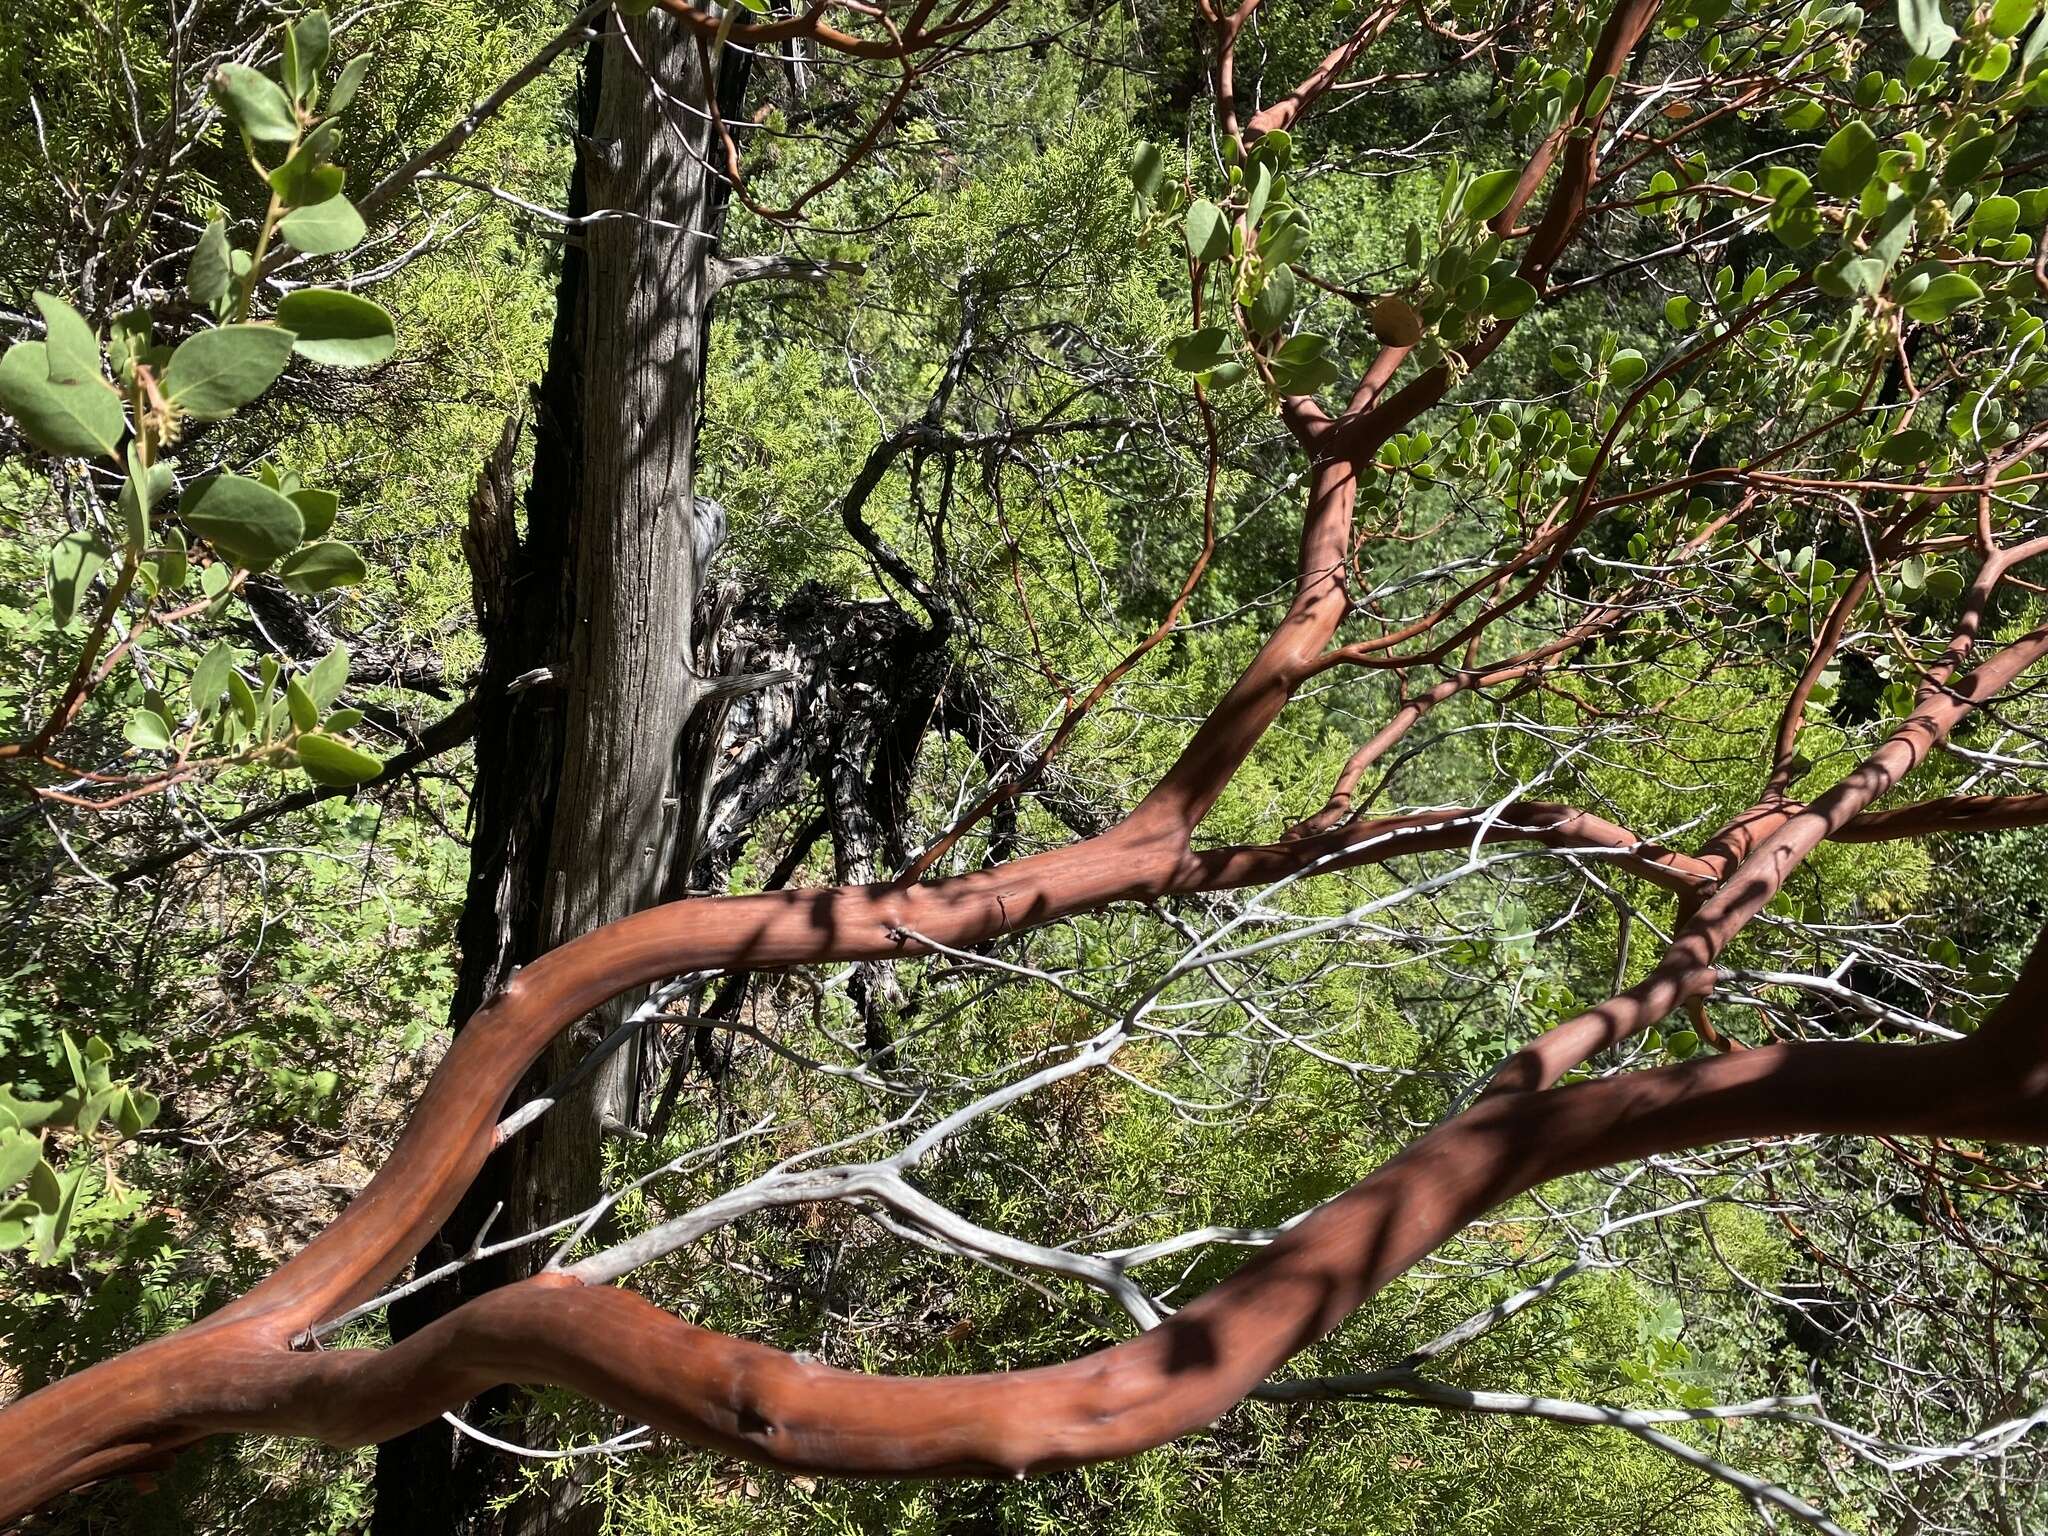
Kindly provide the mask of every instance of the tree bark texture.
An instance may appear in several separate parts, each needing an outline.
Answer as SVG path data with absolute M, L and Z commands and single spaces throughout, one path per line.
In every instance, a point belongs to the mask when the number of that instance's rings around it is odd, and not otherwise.
M 467 540 L 486 655 L 479 691 L 471 875 L 458 930 L 461 954 L 452 1014 L 458 1028 L 536 957 L 570 937 L 659 900 L 676 847 L 679 741 L 697 696 L 691 617 L 719 527 L 693 508 L 692 467 L 722 188 L 701 157 L 706 76 L 689 32 L 658 12 L 614 26 L 588 49 L 578 87 L 576 148 L 568 205 L 583 234 L 565 245 L 547 366 L 534 403 L 534 461 L 521 537 L 513 488 L 516 425 L 486 466 L 473 499 Z M 489 1222 L 499 1233 L 541 1225 L 588 1202 L 601 1172 L 603 1123 L 631 1119 L 635 1054 L 626 1050 L 530 1131 L 471 1189 L 420 1258 L 425 1269 L 463 1252 Z M 378 1459 L 376 1529 L 381 1533 L 488 1529 L 487 1504 L 503 1460 L 438 1422 L 389 1444 Z M 479 1293 L 524 1275 L 544 1255 L 526 1251 L 480 1265 L 393 1308 L 394 1332 L 402 1337 Z M 529 1072 L 516 1097 L 543 1092 L 627 1006 L 619 998 L 570 1033 Z M 509 1410 L 515 1394 L 495 1392 L 480 1410 L 487 1417 Z

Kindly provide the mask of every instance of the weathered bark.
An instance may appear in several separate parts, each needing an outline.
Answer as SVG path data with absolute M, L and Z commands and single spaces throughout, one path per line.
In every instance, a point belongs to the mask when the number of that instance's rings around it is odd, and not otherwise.
M 578 89 L 577 150 L 568 206 L 574 217 L 610 210 L 565 247 L 548 362 L 538 394 L 525 537 L 518 536 L 510 481 L 511 433 L 477 487 L 468 540 L 487 658 L 480 689 L 471 879 L 458 929 L 461 958 L 452 1014 L 459 1028 L 527 963 L 569 937 L 658 901 L 676 848 L 678 743 L 700 689 L 691 664 L 693 606 L 719 530 L 693 509 L 692 466 L 722 190 L 678 128 L 702 126 L 649 90 L 650 72 L 668 98 L 699 104 L 707 90 L 697 42 L 659 11 L 590 45 Z M 428 1267 L 464 1250 L 495 1215 L 498 1231 L 543 1225 L 596 1193 L 604 1122 L 630 1120 L 635 1053 L 627 1051 L 531 1130 L 470 1191 L 421 1257 Z M 378 1531 L 481 1529 L 503 1460 L 435 1422 L 386 1447 L 378 1460 Z M 517 1278 L 544 1255 L 527 1252 L 482 1265 L 393 1309 L 394 1332 L 401 1337 L 485 1290 Z M 588 1039 L 573 1031 L 531 1069 L 517 1096 L 529 1097 L 563 1074 Z M 480 1408 L 485 1417 L 508 1411 L 513 1394 L 497 1393 Z M 595 1015 L 600 1032 L 619 1016 L 623 998 Z M 529 1512 L 512 1519 L 512 1528 L 550 1524 Z
M 579 149 L 589 208 L 629 213 L 586 225 L 582 289 L 571 323 L 580 397 L 581 441 L 564 444 L 580 471 L 570 500 L 571 621 L 561 670 L 563 754 L 538 922 L 541 950 L 658 901 L 676 846 L 679 742 L 700 688 L 693 667 L 693 611 L 711 543 L 692 516 L 692 464 L 718 199 L 715 180 L 679 131 L 702 129 L 649 92 L 635 59 L 678 101 L 699 103 L 707 94 L 696 41 L 658 12 L 624 25 L 633 51 L 613 46 L 595 70 L 596 109 Z M 629 1122 L 637 1051 L 628 1046 L 512 1149 L 513 1184 L 505 1219 L 532 1227 L 588 1203 L 598 1188 L 603 1122 Z M 568 1071 L 583 1047 L 564 1040 L 541 1065 L 543 1075 Z M 596 1017 L 600 1034 L 616 1020 L 622 1001 Z

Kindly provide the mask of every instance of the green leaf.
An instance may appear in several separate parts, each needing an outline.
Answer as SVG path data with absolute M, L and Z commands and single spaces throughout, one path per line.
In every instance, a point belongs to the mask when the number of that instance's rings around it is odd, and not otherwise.
M 316 704 L 325 709 L 339 696 L 348 681 L 350 658 L 346 645 L 338 644 L 307 673 L 307 689 Z
M 2010 45 L 2001 41 L 1994 41 L 1987 46 L 1968 73 L 1972 80 L 1987 83 L 1994 82 L 2004 75 L 2011 59 Z
M 1263 260 L 1273 269 L 1289 264 L 1307 247 L 1310 232 L 1305 222 L 1293 216 L 1283 221 L 1277 214 L 1261 228 L 1259 238 L 1259 251 Z
M 227 681 L 227 690 L 231 705 L 236 717 L 245 728 L 252 727 L 259 713 L 259 706 L 246 680 L 238 672 L 230 671 Z
M 1949 601 L 1959 596 L 1964 589 L 1965 584 L 1961 572 L 1952 568 L 1944 567 L 1931 570 L 1926 574 L 1925 589 L 1929 595 L 1941 601 Z
M 298 208 L 279 222 L 278 231 L 296 250 L 309 255 L 333 254 L 348 251 L 363 239 L 367 231 L 361 215 L 345 196 L 335 195 L 310 206 Z
M 1492 279 L 1486 301 L 1486 312 L 1497 319 L 1513 319 L 1529 311 L 1538 302 L 1539 294 L 1534 286 L 1518 275 L 1509 274 Z
M 1630 388 L 1639 382 L 1648 373 L 1648 364 L 1640 352 L 1634 349 L 1624 349 L 1617 352 L 1608 365 L 1608 376 L 1613 383 L 1622 388 Z
M 301 487 L 288 493 L 290 498 L 300 509 L 304 523 L 304 538 L 317 539 L 331 527 L 338 511 L 338 494 L 328 490 Z
M 2028 35 L 2020 54 L 2020 70 L 2023 77 L 2029 73 L 2044 47 L 2048 47 L 2048 26 L 2036 26 Z
M 52 382 L 45 342 L 19 342 L 0 357 L 0 402 L 32 443 L 49 453 L 66 456 L 113 456 L 126 430 L 128 422 L 118 393 L 97 378 L 75 383 Z
M 1990 15 L 1990 28 L 1994 36 L 2005 39 L 2016 37 L 2034 17 L 2038 0 L 1997 0 Z
M 374 302 L 340 290 L 310 287 L 287 294 L 278 307 L 278 321 L 295 335 L 297 352 L 314 362 L 333 367 L 368 367 L 387 359 L 395 349 L 395 328 L 391 315 Z
M 118 500 L 126 546 L 139 557 L 149 543 L 150 515 L 157 502 L 170 492 L 176 482 L 170 466 L 160 462 L 144 466 L 140 462 L 135 446 L 131 441 L 128 454 L 129 473 L 122 485 Z
M 1220 366 L 1230 358 L 1232 348 L 1231 333 L 1222 326 L 1210 326 L 1171 340 L 1166 347 L 1166 359 L 1177 370 L 1190 373 L 1205 373 Z
M 160 750 L 169 748 L 173 739 L 171 727 L 164 717 L 152 709 L 143 708 L 132 711 L 124 727 L 124 735 L 131 744 L 144 750 Z
M 326 150 L 333 137 L 331 130 L 324 129 L 307 141 L 284 163 L 268 174 L 268 183 L 286 206 L 296 208 L 323 203 L 340 193 L 345 179 L 343 168 L 326 162 Z
M 191 416 L 204 420 L 220 420 L 261 394 L 281 373 L 294 346 L 293 332 L 271 324 L 235 324 L 201 331 L 180 344 L 173 354 L 161 383 L 166 397 Z
M 1258 334 L 1268 334 L 1280 329 L 1294 309 L 1297 295 L 1297 284 L 1294 274 L 1289 268 L 1281 267 L 1273 271 L 1247 308 L 1252 328 Z
M 289 143 L 298 137 L 300 126 L 290 98 L 278 84 L 257 70 L 241 64 L 229 63 L 221 65 L 209 83 L 227 114 L 247 136 L 254 140 Z
M 62 1203 L 64 1196 L 64 1185 L 54 1166 L 45 1157 L 30 1171 L 26 1199 L 45 1213 L 54 1212 Z M 52 1106 L 57 1112 L 51 1118 L 63 1124 L 62 1106 Z
M 317 732 L 309 732 L 298 736 L 296 747 L 301 766 L 314 783 L 331 786 L 352 786 L 373 778 L 384 769 L 382 760 L 337 738 Z
M 1677 294 L 1667 299 L 1662 312 L 1667 323 L 1677 330 L 1691 330 L 1697 318 L 1697 303 L 1687 295 Z
M 1307 395 L 1337 380 L 1340 371 L 1333 361 L 1324 356 L 1297 363 L 1275 363 L 1272 368 L 1275 386 L 1282 395 Z
M 1149 197 L 1155 196 L 1164 179 L 1164 154 L 1158 145 L 1147 141 L 1140 141 L 1132 150 L 1127 167 L 1130 178 L 1137 190 Z
M 319 709 L 303 682 L 295 676 L 288 681 L 286 691 L 288 707 L 294 727 L 302 732 L 313 730 L 319 724 Z
M 155 1122 L 162 1104 L 156 1094 L 130 1087 L 123 1094 L 120 1124 L 123 1135 L 132 1139 Z
M 1876 138 L 1871 129 L 1859 119 L 1852 119 L 1834 134 L 1822 149 L 1817 168 L 1819 181 L 1824 189 L 1837 197 L 1852 198 L 1858 196 L 1877 169 L 1878 157 Z
M 208 540 L 223 557 L 240 567 L 259 571 L 297 547 L 303 538 L 303 518 L 292 501 L 251 478 L 222 473 L 199 481 L 189 488 L 180 506 L 180 518 L 195 533 Z
M 1513 196 L 1521 173 L 1514 170 L 1502 170 L 1477 177 L 1466 190 L 1461 205 L 1461 217 L 1480 222 L 1492 219 L 1506 209 Z
M 1821 221 L 1811 193 L 1811 183 L 1804 174 L 1789 166 L 1775 165 L 1766 169 L 1763 188 L 1773 196 L 1773 205 L 1767 217 L 1767 226 L 1778 239 L 1790 248 L 1799 249 L 1817 238 L 1821 230 Z
M 2003 195 L 1993 195 L 1982 200 L 1973 214 L 1968 225 L 1971 241 L 2004 240 L 2013 233 L 2019 221 L 2020 205 L 2016 199 Z
M 1806 199 L 1810 195 L 1811 181 L 1794 167 L 1783 165 L 1771 165 L 1764 171 L 1762 187 L 1776 205 L 1786 205 Z
M 44 319 L 47 331 L 46 346 L 50 382 L 61 385 L 103 380 L 99 338 L 89 323 L 69 304 L 57 296 L 38 290 L 33 295 L 33 302 Z
M 0 1190 L 6 1189 L 26 1179 L 42 1158 L 41 1139 L 24 1130 L 10 1128 L 0 1131 Z
M 1904 467 L 1916 465 L 1924 461 L 1935 447 L 1937 440 L 1933 432 L 1920 428 L 1908 428 L 1893 435 L 1883 444 L 1880 456 L 1885 462 Z
M 1982 297 L 1982 291 L 1976 282 L 1961 273 L 1947 272 L 1934 277 L 1923 291 L 1905 303 L 1904 309 L 1912 319 L 1925 323 L 1939 322 L 1961 307 Z
M 1943 169 L 1942 178 L 1945 184 L 1952 187 L 1964 187 L 1975 181 L 1987 172 L 1999 146 L 1999 135 L 1984 132 L 1953 148 Z
M 1246 220 L 1251 227 L 1256 228 L 1263 217 L 1274 186 L 1274 174 L 1271 166 L 1261 158 L 1255 158 L 1248 171 L 1247 181 Z
M 1911 195 L 1895 191 L 1889 196 L 1884 208 L 1878 215 L 1869 232 L 1869 252 L 1887 272 L 1909 244 L 1915 227 L 1916 202 Z
M 371 56 L 366 53 L 355 56 L 343 67 L 329 96 L 326 109 L 330 117 L 339 115 L 351 104 L 370 66 Z
M 276 577 L 294 592 L 323 592 L 339 586 L 353 586 L 372 571 L 353 547 L 336 540 L 320 545 L 310 545 L 288 557 L 276 570 Z
M 160 1109 L 160 1102 L 155 1095 L 123 1085 L 115 1092 L 113 1103 L 113 1116 L 123 1138 L 132 1140 L 153 1123 Z
M 87 1170 L 81 1166 L 57 1176 L 59 1192 L 55 1208 L 36 1218 L 32 1224 L 36 1242 L 36 1256 L 39 1262 L 50 1264 L 58 1262 L 69 1250 L 69 1232 L 75 1212 L 77 1196 Z
M 188 269 L 187 291 L 194 300 L 203 305 L 210 305 L 228 295 L 232 279 L 232 257 L 224 220 L 215 219 L 207 225 L 196 246 Z
M 1197 200 L 1191 204 L 1185 217 L 1185 230 L 1188 247 L 1195 260 L 1206 262 L 1228 256 L 1231 249 L 1231 233 L 1229 220 L 1221 208 L 1205 200 Z
M 1877 293 L 1883 282 L 1885 265 L 1875 257 L 1861 256 L 1851 247 L 1845 246 L 1814 268 L 1815 283 L 1822 291 L 1841 298 L 1869 297 Z
M 1340 375 L 1336 365 L 1327 355 L 1328 338 L 1315 333 L 1302 333 L 1291 337 L 1276 350 L 1270 364 L 1276 385 L 1283 394 L 1306 394 L 1334 381 Z
M 84 531 L 73 531 L 61 536 L 52 547 L 47 560 L 47 582 L 56 627 L 60 630 L 68 628 L 87 592 L 93 578 L 110 557 L 111 551 L 99 539 Z
M 1251 147 L 1250 155 L 1255 160 L 1262 161 L 1274 167 L 1276 171 L 1284 172 L 1291 162 L 1292 136 L 1288 131 L 1276 128 L 1263 132 Z
M 54 1102 L 18 1099 L 9 1086 L 0 1083 L 0 1123 L 13 1123 L 29 1129 L 49 1121 L 57 1115 L 60 1106 Z
M 324 10 L 314 9 L 301 16 L 287 32 L 290 47 L 287 55 L 296 65 L 296 82 L 287 73 L 287 81 L 296 96 L 309 101 L 317 96 L 319 79 L 325 69 L 329 54 L 331 37 L 329 17 Z
M 233 648 L 222 640 L 214 644 L 194 666 L 190 681 L 190 694 L 193 707 L 203 717 L 211 717 L 227 685 L 228 676 L 233 671 L 235 655 Z
M 1924 59 L 1939 59 L 1945 56 L 1957 40 L 1959 34 L 1946 22 L 1939 0 L 1899 0 L 1899 26 L 1902 37 L 1913 54 Z

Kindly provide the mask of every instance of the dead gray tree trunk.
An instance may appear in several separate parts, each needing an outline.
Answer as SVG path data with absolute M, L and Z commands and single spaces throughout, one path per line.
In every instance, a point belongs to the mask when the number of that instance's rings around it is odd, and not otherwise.
M 659 14 L 620 20 L 588 50 L 578 94 L 578 141 L 569 212 L 591 218 L 564 253 L 556 322 L 533 420 L 535 459 L 523 538 L 513 516 L 511 435 L 485 471 L 472 507 L 469 540 L 487 656 L 479 689 L 471 880 L 458 930 L 463 954 L 452 1012 L 457 1027 L 525 962 L 572 936 L 659 900 L 677 845 L 679 740 L 703 688 L 693 667 L 692 613 L 723 517 L 696 515 L 692 463 L 724 187 L 705 161 L 707 78 L 689 34 Z M 486 1170 L 419 1264 L 427 1269 L 465 1250 L 495 1210 L 494 1236 L 530 1230 L 589 1203 L 597 1191 L 606 1122 L 631 1122 L 636 1053 L 622 1050 L 587 1086 L 526 1130 Z M 437 1424 L 379 1449 L 375 1532 L 561 1531 L 577 1524 L 573 1498 L 494 1517 L 488 1504 L 503 1488 L 505 1459 Z M 394 1333 L 411 1332 L 466 1298 L 530 1271 L 546 1254 L 536 1247 L 472 1269 L 392 1310 Z M 557 1082 L 621 1014 L 620 1003 L 559 1044 L 533 1071 L 521 1098 Z M 719 69 L 731 108 L 744 88 L 745 57 L 727 52 Z M 500 1393 L 471 1409 L 481 1419 L 510 1411 L 515 1396 Z
M 694 669 L 693 611 L 716 534 L 692 515 L 694 431 L 702 387 L 701 343 L 713 284 L 713 244 L 722 201 L 707 165 L 706 83 L 694 38 L 658 13 L 621 22 L 627 46 L 615 45 L 604 58 L 593 125 L 579 145 L 589 207 L 623 213 L 584 226 L 584 280 L 576 326 L 582 396 L 579 482 L 570 508 L 571 626 L 559 674 L 563 751 L 542 902 L 540 937 L 543 950 L 658 901 L 675 853 L 681 786 L 677 783 L 678 744 L 701 691 Z M 631 1125 L 639 1052 L 631 1043 L 509 1149 L 516 1173 L 506 1217 L 521 1231 L 588 1204 L 598 1192 L 604 1127 Z M 620 999 L 544 1058 L 544 1072 L 560 1077 L 623 1016 L 632 999 Z

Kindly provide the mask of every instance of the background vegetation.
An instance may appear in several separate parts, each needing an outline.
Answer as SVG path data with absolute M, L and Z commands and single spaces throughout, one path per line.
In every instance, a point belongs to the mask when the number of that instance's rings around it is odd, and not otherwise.
M 727 514 L 717 578 L 765 610 L 810 590 L 915 614 L 918 601 L 850 535 L 840 500 L 876 447 L 930 404 L 965 333 L 979 338 L 950 419 L 977 426 L 1088 416 L 1098 427 L 898 465 L 862 509 L 959 621 L 948 663 L 993 716 L 1030 736 L 1159 621 L 1200 550 L 1206 440 L 1168 346 L 1188 329 L 1181 222 L 1133 201 L 1132 146 L 1162 144 L 1169 179 L 1215 174 L 1196 16 L 1146 5 L 1063 5 L 1008 18 L 794 234 L 734 206 L 723 247 L 851 264 L 821 285 L 747 287 L 719 308 L 711 338 L 696 488 Z M 444 1045 L 468 855 L 466 748 L 368 792 L 307 804 L 238 837 L 219 829 L 305 783 L 270 766 L 235 766 L 97 816 L 18 797 L 0 808 L 0 1077 L 22 1101 L 63 1095 L 87 1040 L 104 1041 L 110 1076 L 160 1105 L 151 1123 L 63 1142 L 80 1185 L 66 1235 L 0 1254 L 0 1394 L 11 1395 L 204 1315 L 316 1232 L 377 1166 Z M 1997 1253 L 1937 1242 L 1894 1148 L 1818 1142 L 1690 1158 L 1553 1185 L 1473 1228 L 1297 1363 L 1303 1375 L 1380 1367 L 1578 1256 L 1585 1272 L 1454 1355 L 1446 1380 L 1540 1396 L 1666 1409 L 1823 1389 L 1840 1417 L 1894 1412 L 1900 1369 L 1938 1373 L 1927 1433 L 2023 1407 L 2043 1354 L 1962 1360 L 1958 1337 L 1987 1308 L 2041 1338 L 2041 1208 L 2026 1157 L 1991 1164 Z M 1094 1249 L 1137 1246 L 1201 1224 L 1277 1224 L 1388 1159 L 1507 1048 L 1641 972 L 1651 947 L 1551 867 L 1508 863 L 1383 926 L 1303 942 L 1270 961 L 1277 1017 L 1314 1035 L 1312 1054 L 1236 1036 L 1034 1097 L 974 1129 L 926 1171 L 931 1195 L 988 1226 Z M 481 661 L 464 540 L 472 484 L 509 418 L 530 412 L 553 321 L 573 135 L 574 59 L 566 57 L 444 164 L 390 203 L 346 262 L 397 320 L 397 354 L 365 373 L 304 370 L 186 446 L 218 465 L 274 464 L 336 491 L 366 578 L 294 604 L 316 637 L 347 644 L 364 747 L 390 759 L 460 702 Z M 677 1446 L 527 1466 L 526 1483 L 578 1479 L 610 1532 L 1249 1531 L 1740 1533 L 1759 1518 L 1737 1491 L 1629 1434 L 1375 1402 L 1246 1404 L 1207 1433 L 1125 1463 L 1014 1485 L 844 1483 L 777 1476 Z M 640 1288 L 688 1318 L 866 1369 L 940 1373 L 1059 1361 L 1131 1330 L 1101 1295 L 923 1251 L 839 1206 L 758 1214 L 654 1268 Z M 1756 798 L 1787 677 L 1718 666 L 1727 612 L 1501 707 L 1458 699 L 1430 727 L 1427 759 L 1388 761 L 1377 805 L 1483 804 L 1558 773 L 1546 738 L 1622 692 L 1661 729 L 1603 737 L 1570 767 L 1573 792 L 1632 828 L 1716 826 Z M 1286 603 L 1304 468 L 1259 388 L 1216 390 L 1219 543 L 1184 624 L 1089 717 L 1011 833 L 983 832 L 956 857 L 1051 844 L 1113 817 L 1155 779 Z M 25 3 L 0 28 L 0 323 L 32 333 L 31 291 L 90 287 L 91 221 L 178 78 L 161 6 Z M 1374 580 L 1388 589 L 1491 547 L 1503 479 L 1486 482 L 1487 436 L 1568 459 L 1639 364 L 1675 345 L 1671 287 L 1622 279 L 1587 285 L 1521 327 L 1474 385 L 1393 450 Z M 1299 193 L 1323 268 L 1369 287 L 1414 261 L 1408 227 L 1436 230 L 1447 155 L 1487 143 L 1542 90 L 1445 51 L 1427 69 L 1391 42 L 1369 60 L 1388 77 L 1302 139 Z M 1938 845 L 1824 846 L 1780 903 L 1812 931 L 1879 930 L 1956 981 L 1928 1005 L 1959 1026 L 2003 988 L 2047 913 L 2036 834 L 2013 832 Z M 337 19 L 337 51 L 378 60 L 347 123 L 349 193 L 365 193 L 570 19 L 563 6 L 402 0 Z M 671 1115 L 607 1153 L 620 1180 L 766 1121 L 772 1125 L 621 1208 L 631 1227 L 872 1123 L 873 1097 L 737 1036 L 714 1073 L 676 1025 Z M 39 1518 L 38 1531 L 348 1532 L 368 1519 L 373 1455 L 254 1440 L 209 1442 L 146 1491 L 108 1485 Z M 29 727 L 69 646 L 44 571 L 52 541 L 93 519 L 107 489 L 14 441 L 0 467 L 0 729 Z M 942 959 L 903 969 L 895 1066 L 958 1082 L 1094 1028 L 1079 1002 Z M 1305 816 L 1393 702 L 1393 679 L 1332 673 L 1258 749 L 1202 832 L 1215 843 L 1270 837 L 1276 806 Z M 1135 996 L 1228 901 L 1071 919 L 1004 952 L 1105 1000 Z M 1878 1515 L 1880 1475 L 1801 1427 L 1762 1418 L 1682 1427 L 1678 1437 L 1788 1487 L 1825 1488 L 1840 1519 Z M 172 201 L 119 232 L 141 251 L 182 251 L 209 217 L 260 217 L 232 128 L 216 118 L 196 140 Z M 791 1051 L 826 1056 L 863 1026 L 843 978 L 756 984 L 742 1017 Z M 740 851 L 730 888 L 835 879 L 830 844 L 797 845 L 820 794 L 810 783 Z M 943 829 L 985 781 L 959 736 L 931 738 L 907 799 L 913 848 Z M 1843 670 L 1799 744 L 1816 774 L 1867 744 L 1887 680 Z M 1350 1 L 1289 0 L 1261 12 L 1260 76 L 1294 79 L 1325 49 Z M 538 1393 L 504 1432 L 535 1445 L 593 1444 L 620 1426 L 567 1394 Z M 125 675 L 85 705 L 79 761 L 117 761 L 149 687 Z M 1305 919 L 1351 912 L 1411 878 L 1363 869 L 1295 886 L 1276 900 Z M 1763 552 L 1811 604 L 1849 557 L 1790 522 Z M 1703 430 L 1742 440 L 1741 398 L 1814 371 L 1763 342 Z M 1810 144 L 1813 128 L 1773 111 L 1732 121 L 1714 152 L 1731 162 Z M 1786 270 L 1784 247 L 1759 230 L 1714 249 L 1692 289 Z M 795 136 L 760 155 L 757 196 L 806 185 L 833 147 Z M 1838 1270 L 1881 1241 L 1911 1254 L 1915 1292 L 1873 1295 Z M 263 7 L 198 3 L 182 37 L 225 46 L 279 20 Z M 1238 1262 L 1228 1245 L 1166 1258 L 1147 1283 L 1192 1296 Z M 1982 1506 L 1985 1529 L 2041 1529 L 2048 1506 L 2028 1476 Z M 1974 739 L 1988 753 L 2034 739 L 2024 709 Z M 1370 316 L 1335 314 L 1332 355 L 1369 346 Z M 255 651 L 277 642 L 260 601 L 229 616 Z M 1670 12 L 1678 37 L 1730 9 L 1697 1 Z M 1748 9 L 1769 24 L 1827 25 L 1813 7 Z M 1582 1234 L 1667 1206 L 1670 1212 L 1579 1250 Z M 1648 247 L 1616 220 L 1596 261 Z M 159 659 L 181 672 L 203 653 L 170 635 Z M 1675 1031 L 1632 1047 L 1652 1056 L 1698 1048 Z M 1927 1484 L 1948 1519 L 1981 1495 Z M 2006 164 L 2032 158 L 2031 103 Z M 1832 1210 L 1819 1238 L 1785 1210 Z

